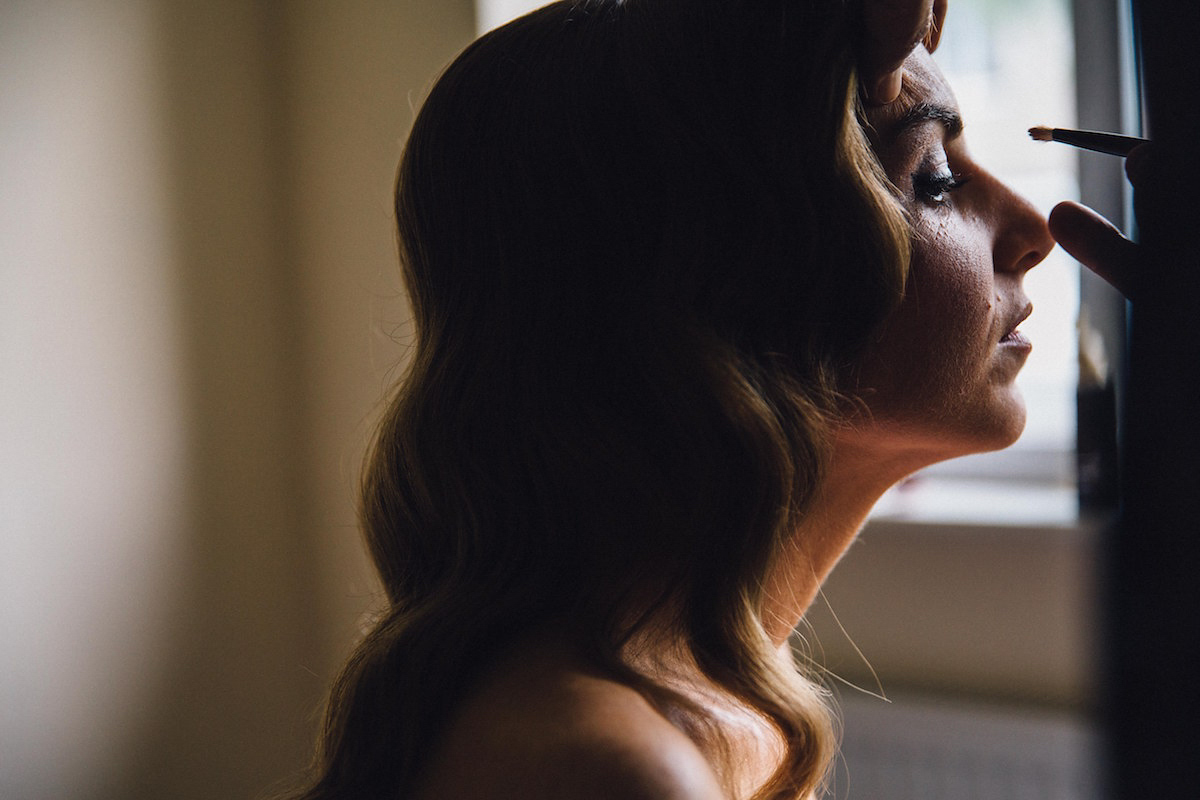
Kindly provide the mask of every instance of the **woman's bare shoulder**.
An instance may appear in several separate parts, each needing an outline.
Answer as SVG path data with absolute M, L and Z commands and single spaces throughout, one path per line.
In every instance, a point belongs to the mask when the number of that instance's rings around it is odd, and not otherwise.
M 710 764 L 691 740 L 657 712 L 639 693 L 618 683 L 534 654 L 527 664 L 511 663 L 490 679 L 457 713 L 431 766 L 418 800 L 509 800 L 725 800 Z

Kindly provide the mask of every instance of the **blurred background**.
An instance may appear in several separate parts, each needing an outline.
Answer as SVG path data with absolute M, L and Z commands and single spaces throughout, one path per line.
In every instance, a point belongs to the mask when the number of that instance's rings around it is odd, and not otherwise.
M 376 592 L 355 531 L 354 488 L 371 423 L 403 356 L 406 314 L 396 263 L 391 204 L 394 169 L 415 108 L 436 72 L 475 35 L 471 0 L 287 2 L 124 0 L 5 0 L 0 5 L 0 542 L 0 798 L 253 798 L 307 764 L 325 684 L 347 651 Z
M 478 33 L 538 3 L 459 0 L 347 0 L 324 2 L 113 0 L 0 1 L 0 795 L 4 800 L 259 797 L 283 787 L 308 761 L 324 690 L 376 601 L 376 586 L 358 540 L 353 502 L 360 461 L 380 404 L 402 368 L 409 329 L 396 263 L 391 202 L 394 167 L 416 108 L 441 67 Z M 1072 462 L 1078 272 L 1066 262 L 1038 268 L 1048 286 L 1028 327 L 1041 360 L 1030 363 L 1031 431 L 1016 459 L 927 476 L 888 500 L 828 586 L 804 645 L 841 680 L 910 701 L 881 723 L 853 690 L 847 700 L 847 753 L 883 747 L 885 775 L 901 762 L 913 797 L 964 796 L 965 778 L 917 779 L 903 748 L 923 725 L 961 742 L 1012 740 L 1015 754 L 1045 734 L 1086 763 L 1095 693 L 1091 530 L 1074 501 Z M 954 0 L 942 56 L 981 151 L 998 139 L 1025 149 L 982 153 L 1042 206 L 1077 194 L 1075 155 L 1023 140 L 1026 126 L 1075 123 L 1076 80 L 1070 4 Z M 1076 778 L 1062 794 L 973 794 L 979 797 L 1083 797 Z M 874 729 L 894 744 L 850 735 Z M 1019 110 L 992 102 L 1006 90 Z M 1014 56 L 1008 45 L 1019 37 L 1029 49 Z

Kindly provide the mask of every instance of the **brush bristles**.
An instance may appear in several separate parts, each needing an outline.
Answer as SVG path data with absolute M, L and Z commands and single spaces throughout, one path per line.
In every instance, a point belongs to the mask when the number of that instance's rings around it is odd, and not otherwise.
M 1042 141 L 1051 141 L 1053 138 L 1053 129 L 1048 127 L 1038 126 L 1029 129 L 1028 133 L 1033 140 Z

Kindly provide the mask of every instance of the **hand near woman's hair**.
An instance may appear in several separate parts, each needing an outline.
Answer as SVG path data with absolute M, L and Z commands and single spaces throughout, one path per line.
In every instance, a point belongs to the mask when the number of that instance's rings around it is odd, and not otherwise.
M 1057 242 L 1074 258 L 1101 277 L 1130 300 L 1135 299 L 1138 293 L 1139 266 L 1144 256 L 1141 246 L 1128 239 L 1110 222 L 1092 209 L 1071 201 L 1060 202 L 1052 211 L 1048 220 L 1051 233 Z M 1130 153 L 1125 162 L 1126 173 L 1135 190 L 1144 189 L 1152 145 L 1142 145 Z M 1135 197 L 1135 210 L 1138 205 Z
M 875 106 L 893 102 L 899 95 L 902 83 L 903 62 L 918 44 L 923 43 L 931 54 L 938 46 L 949 0 L 863 0 L 863 40 L 860 61 L 860 77 L 867 101 Z

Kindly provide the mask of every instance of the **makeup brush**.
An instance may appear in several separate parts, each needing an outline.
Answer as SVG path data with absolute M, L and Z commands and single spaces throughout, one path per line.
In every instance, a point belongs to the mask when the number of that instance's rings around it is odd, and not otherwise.
M 1029 129 L 1029 136 L 1036 141 L 1056 141 L 1085 149 L 1125 157 L 1135 148 L 1150 141 L 1141 138 L 1110 133 L 1038 126 Z

